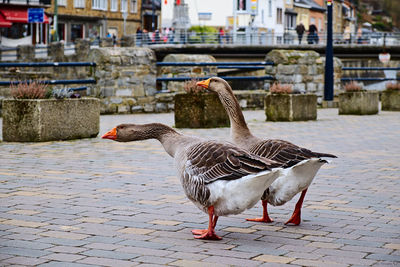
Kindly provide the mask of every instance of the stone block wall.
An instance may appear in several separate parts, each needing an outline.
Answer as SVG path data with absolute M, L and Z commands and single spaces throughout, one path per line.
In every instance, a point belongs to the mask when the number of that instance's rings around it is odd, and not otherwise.
M 318 52 L 312 51 L 286 50 L 273 50 L 267 54 L 265 60 L 274 62 L 274 66 L 266 66 L 266 74 L 274 76 L 279 83 L 286 84 L 292 84 L 294 92 L 303 93 L 314 93 L 319 97 L 318 101 L 321 102 L 322 100 L 324 89 L 324 80 L 325 58 L 320 56 Z M 337 95 L 341 88 L 341 78 L 342 72 L 341 70 L 342 66 L 341 62 L 338 58 L 334 58 L 334 86 L 335 94 Z M 267 81 L 265 87 L 267 90 L 274 81 Z
M 97 64 L 94 76 L 98 83 L 91 87 L 90 94 L 102 98 L 102 113 L 127 113 L 150 110 L 144 103 L 150 103 L 154 101 L 154 96 L 157 92 L 156 85 L 156 59 L 155 54 L 151 49 L 135 47 L 131 48 L 124 48 L 115 47 L 111 48 L 103 48 L 91 49 L 88 60 Z
M 217 76 L 217 66 L 163 66 L 158 68 L 158 77 L 166 77 L 170 78 L 175 77 L 191 77 L 198 78 L 210 76 Z M 193 54 L 170 54 L 163 58 L 163 62 L 216 62 L 216 60 L 213 56 L 209 55 Z M 184 82 L 171 81 L 169 82 L 163 82 L 161 90 L 167 90 L 171 92 L 180 92 L 184 91 Z

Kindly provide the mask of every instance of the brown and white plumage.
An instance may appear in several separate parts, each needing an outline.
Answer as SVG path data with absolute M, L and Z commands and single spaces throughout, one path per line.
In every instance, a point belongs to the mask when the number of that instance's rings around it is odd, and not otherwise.
M 179 177 L 186 196 L 199 208 L 210 215 L 209 228 L 205 230 L 194 230 L 195 238 L 214 239 L 220 239 L 214 232 L 215 225 L 219 216 L 223 216 L 239 213 L 254 206 L 263 194 L 265 189 L 277 178 L 282 168 L 280 163 L 251 154 L 246 151 L 231 144 L 212 141 L 206 141 L 199 138 L 184 135 L 165 125 L 156 123 L 142 125 L 128 124 L 120 125 L 105 134 L 103 138 L 111 139 L 116 141 L 125 142 L 149 139 L 155 139 L 159 140 L 168 154 L 174 158 Z
M 300 215 L 302 203 L 307 190 L 319 169 L 327 161 L 320 159 L 323 157 L 337 157 L 331 154 L 314 152 L 308 149 L 300 147 L 290 142 L 278 139 L 272 139 L 264 140 L 254 136 L 250 131 L 246 123 L 238 101 L 234 95 L 232 89 L 226 81 L 218 77 L 214 77 L 207 80 L 199 82 L 196 84 L 217 93 L 230 118 L 231 128 L 231 133 L 230 135 L 232 142 L 241 148 L 259 156 L 281 163 L 286 169 L 265 192 L 262 198 L 263 206 L 263 217 L 258 219 L 249 219 L 256 221 L 271 222 L 267 210 L 267 203 L 274 205 L 282 205 L 290 200 L 301 191 L 302 193 L 291 219 L 286 223 L 292 223 L 298 225 L 300 222 Z

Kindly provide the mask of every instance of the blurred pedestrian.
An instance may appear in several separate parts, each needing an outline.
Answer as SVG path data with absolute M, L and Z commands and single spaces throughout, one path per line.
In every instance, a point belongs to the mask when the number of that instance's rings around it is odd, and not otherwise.
M 301 44 L 304 32 L 305 32 L 305 28 L 302 22 L 299 22 L 301 23 L 297 25 L 295 29 L 298 36 L 299 45 L 300 44 Z
M 141 27 L 138 27 L 136 31 L 136 44 L 137 46 L 141 46 L 142 44 L 142 36 L 143 30 L 142 32 Z
M 222 44 L 223 42 L 224 37 L 225 33 L 222 27 L 220 27 L 219 30 L 219 43 Z
M 319 40 L 317 27 L 313 24 L 312 23 L 309 27 L 307 39 L 308 44 L 318 44 Z

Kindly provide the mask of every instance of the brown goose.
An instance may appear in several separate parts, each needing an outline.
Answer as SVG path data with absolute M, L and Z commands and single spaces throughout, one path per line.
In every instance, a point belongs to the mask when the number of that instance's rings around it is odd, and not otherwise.
M 207 230 L 193 230 L 194 238 L 220 240 L 214 230 L 219 216 L 224 216 L 232 214 L 238 214 L 254 206 L 263 194 L 265 189 L 279 176 L 282 164 L 249 153 L 228 143 L 220 143 L 212 141 L 206 141 L 199 138 L 187 136 L 179 133 L 170 127 L 159 123 L 141 125 L 129 124 L 121 124 L 105 134 L 101 138 L 124 142 L 152 139 L 160 141 L 167 153 L 174 158 L 179 177 L 186 196 L 199 208 L 209 214 L 209 224 Z
M 224 80 L 218 77 L 214 77 L 197 83 L 197 85 L 205 88 L 218 94 L 220 100 L 225 108 L 230 119 L 231 129 L 230 136 L 234 144 L 241 148 L 259 156 L 282 163 L 286 167 L 294 166 L 282 172 L 279 178 L 272 183 L 262 196 L 263 217 L 254 219 L 246 219 L 250 221 L 267 222 L 274 221 L 269 217 L 267 209 L 267 203 L 276 206 L 282 205 L 289 201 L 298 193 L 302 192 L 291 217 L 285 224 L 289 224 L 299 225 L 301 221 L 301 207 L 308 188 L 320 167 L 327 162 L 320 157 L 329 157 L 336 158 L 336 156 L 330 154 L 314 152 L 305 148 L 300 147 L 284 140 L 274 139 L 264 140 L 254 136 L 248 128 L 239 104 L 229 84 Z

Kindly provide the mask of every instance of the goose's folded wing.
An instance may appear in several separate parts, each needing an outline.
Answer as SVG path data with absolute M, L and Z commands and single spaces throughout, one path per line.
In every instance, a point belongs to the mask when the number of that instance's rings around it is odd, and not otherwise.
M 259 143 L 250 149 L 250 152 L 262 157 L 263 157 L 282 163 L 285 167 L 289 167 L 295 165 L 300 162 L 306 159 L 321 157 L 337 157 L 330 154 L 314 152 L 308 149 L 297 146 L 289 142 L 283 140 L 273 139 L 270 140 L 266 140 Z
M 234 180 L 250 174 L 259 173 L 259 172 L 282 166 L 282 164 L 272 160 L 262 158 L 251 154 L 237 147 L 227 144 L 222 144 L 209 141 L 195 145 L 188 154 L 188 161 L 185 169 L 186 175 L 191 176 L 189 177 L 205 184 L 207 184 L 217 180 Z

